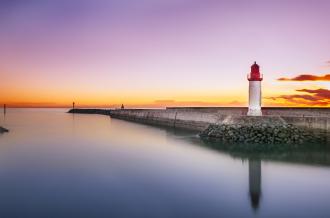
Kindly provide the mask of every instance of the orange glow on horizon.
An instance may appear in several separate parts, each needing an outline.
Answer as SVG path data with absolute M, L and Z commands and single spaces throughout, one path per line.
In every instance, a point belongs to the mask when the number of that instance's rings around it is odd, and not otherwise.
M 71 108 L 73 100 L 76 104 L 76 107 L 85 108 L 83 107 L 94 108 L 116 108 L 123 104 L 128 108 L 154 108 L 177 107 L 186 107 L 190 106 L 199 107 L 238 107 L 247 106 L 248 96 L 248 82 L 246 81 L 243 88 L 237 89 L 222 88 L 212 89 L 211 88 L 196 90 L 172 89 L 168 91 L 164 89 L 154 90 L 147 89 L 141 90 L 119 90 L 103 89 L 95 90 L 84 88 L 71 89 L 63 87 L 63 88 L 32 87 L 31 85 L 23 88 L 23 86 L 10 86 L 6 83 L 6 88 L 2 90 L 2 94 L 0 97 L 0 105 L 7 104 L 8 107 L 31 108 Z M 290 84 L 284 83 L 273 84 L 266 80 L 263 85 L 263 106 L 288 107 L 292 106 L 307 107 L 330 107 L 329 99 L 321 99 L 320 104 L 302 99 L 294 100 L 290 99 L 276 98 L 280 96 L 315 95 L 310 93 L 304 93 L 295 91 L 304 90 L 299 83 Z M 328 88 L 327 84 L 322 83 L 309 86 L 313 90 Z

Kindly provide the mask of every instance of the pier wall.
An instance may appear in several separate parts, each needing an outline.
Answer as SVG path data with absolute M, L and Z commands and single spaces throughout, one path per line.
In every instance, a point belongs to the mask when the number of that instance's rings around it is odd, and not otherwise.
M 89 109 L 85 111 L 84 109 L 75 109 L 74 113 L 85 113 L 109 115 L 114 118 L 143 123 L 150 124 L 160 125 L 177 128 L 182 128 L 201 131 L 207 128 L 211 124 L 220 124 L 226 121 L 229 116 L 245 116 L 248 109 L 243 107 L 205 107 L 201 108 L 195 107 L 177 108 L 171 107 L 164 109 L 125 109 L 111 110 Z M 265 116 L 279 116 L 284 119 L 287 123 L 302 127 L 330 131 L 330 108 L 263 108 L 262 111 Z
M 262 110 L 263 115 L 279 116 L 298 117 L 310 116 L 315 117 L 330 117 L 330 108 L 320 108 L 292 107 L 263 107 Z M 248 108 L 244 107 L 167 107 L 166 110 L 184 111 L 188 111 L 192 112 L 194 111 L 199 112 L 203 112 L 216 113 L 228 115 L 246 115 L 248 111 Z
M 208 127 L 211 123 L 215 123 L 224 118 L 226 116 L 215 113 L 191 111 L 160 110 L 162 109 L 157 110 L 149 109 L 151 110 L 144 109 L 146 110 L 137 110 L 130 109 L 126 110 L 115 110 L 111 112 L 111 117 L 126 120 L 145 123 L 150 124 L 160 125 L 164 125 L 169 127 L 190 129 L 195 130 L 203 130 Z

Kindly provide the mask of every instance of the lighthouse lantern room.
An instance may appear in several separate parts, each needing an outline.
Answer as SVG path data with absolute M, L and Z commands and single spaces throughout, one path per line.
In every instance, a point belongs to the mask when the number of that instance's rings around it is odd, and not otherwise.
M 262 115 L 261 106 L 261 86 L 262 76 L 260 73 L 260 69 L 259 65 L 254 62 L 254 63 L 251 67 L 251 71 L 248 75 L 249 87 L 249 99 L 248 116 L 260 116 Z

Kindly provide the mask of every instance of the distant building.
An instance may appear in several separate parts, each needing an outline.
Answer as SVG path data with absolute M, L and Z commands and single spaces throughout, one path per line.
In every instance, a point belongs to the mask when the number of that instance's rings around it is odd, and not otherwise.
M 261 73 L 260 75 L 259 65 L 257 65 L 255 61 L 254 63 L 251 67 L 251 71 L 249 75 L 248 74 L 249 88 L 249 101 L 248 116 L 260 116 L 262 115 L 261 106 L 261 97 L 262 99 L 261 90 L 261 82 L 263 79 Z

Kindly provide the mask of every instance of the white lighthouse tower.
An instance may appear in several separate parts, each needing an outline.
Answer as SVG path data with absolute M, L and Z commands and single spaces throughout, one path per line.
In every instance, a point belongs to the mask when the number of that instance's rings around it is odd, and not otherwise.
M 254 63 L 251 67 L 251 71 L 249 75 L 248 74 L 249 88 L 249 101 L 248 116 L 260 116 L 262 115 L 261 106 L 261 86 L 262 76 L 260 73 L 259 69 L 259 65 L 255 64 L 257 63 L 255 61 Z

